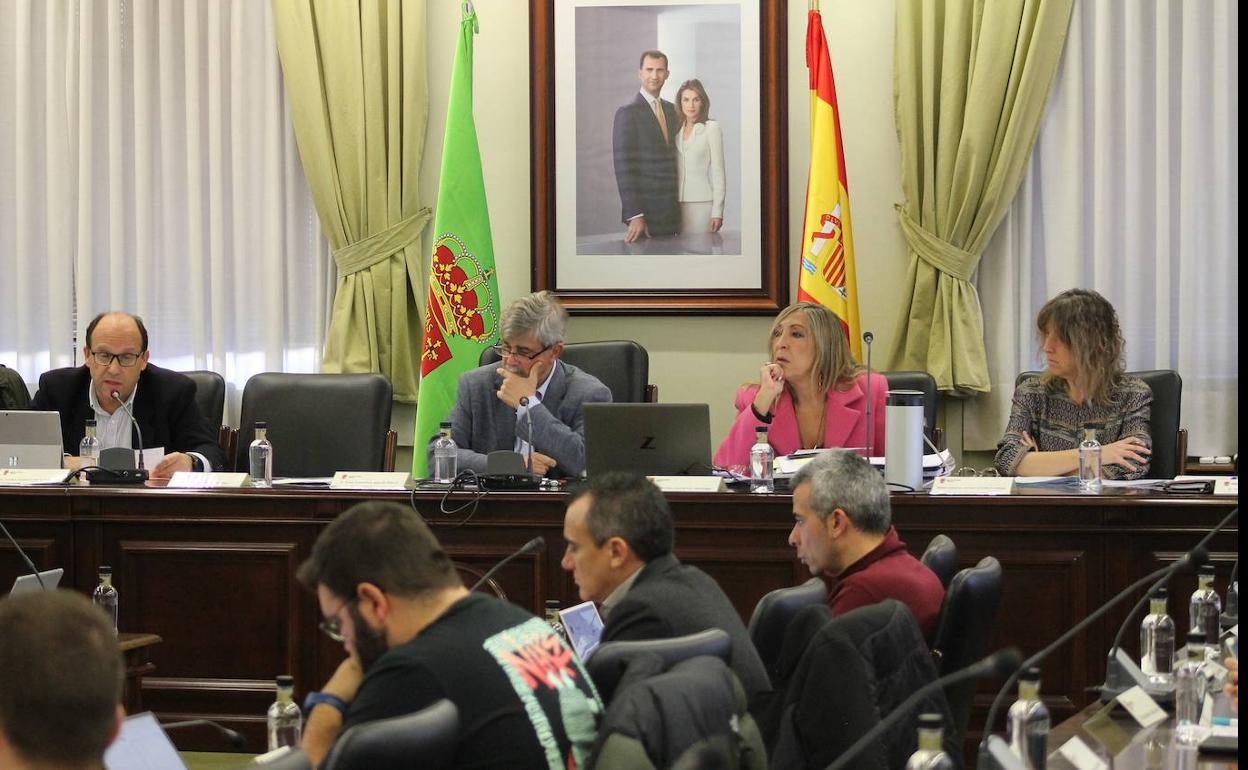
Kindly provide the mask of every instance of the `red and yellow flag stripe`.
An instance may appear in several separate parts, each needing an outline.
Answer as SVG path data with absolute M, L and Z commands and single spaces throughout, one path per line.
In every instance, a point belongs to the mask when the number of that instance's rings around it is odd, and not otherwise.
M 822 304 L 835 312 L 845 326 L 854 356 L 861 359 L 861 335 L 847 177 L 834 80 L 820 12 L 817 8 L 809 11 L 806 49 L 810 88 L 810 118 L 811 154 L 799 271 L 798 299 Z

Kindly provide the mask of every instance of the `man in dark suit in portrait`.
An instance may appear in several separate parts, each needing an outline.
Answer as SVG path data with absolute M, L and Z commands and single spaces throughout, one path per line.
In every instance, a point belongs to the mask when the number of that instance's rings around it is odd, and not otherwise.
M 732 639 L 731 665 L 750 699 L 771 690 L 768 675 L 737 611 L 714 579 L 698 568 L 682 564 L 673 553 L 674 536 L 670 508 L 660 489 L 643 476 L 615 472 L 598 475 L 570 495 L 564 523 L 566 550 L 560 566 L 572 574 L 582 600 L 598 603 L 605 622 L 600 642 L 673 638 L 716 628 L 724 629 Z
M 642 87 L 633 100 L 616 111 L 613 132 L 614 165 L 622 207 L 622 220 L 628 227 L 624 240 L 629 243 L 644 237 L 675 234 L 679 228 L 678 175 L 674 140 L 682 122 L 674 103 L 661 98 L 661 91 L 669 75 L 667 56 L 661 52 L 652 50 L 641 54 L 639 77 Z
M 83 355 L 86 365 L 52 370 L 40 376 L 39 387 L 30 409 L 60 412 L 64 452 L 75 456 L 84 435 L 86 419 L 96 419 L 100 448 L 139 448 L 123 403 L 131 410 L 142 434 L 144 448 L 164 447 L 165 457 L 151 472 L 152 478 L 168 478 L 178 471 L 208 471 L 222 469 L 225 461 L 214 433 L 197 406 L 194 382 L 184 375 L 149 364 L 148 333 L 140 317 L 125 312 L 109 312 L 98 315 L 88 324 Z

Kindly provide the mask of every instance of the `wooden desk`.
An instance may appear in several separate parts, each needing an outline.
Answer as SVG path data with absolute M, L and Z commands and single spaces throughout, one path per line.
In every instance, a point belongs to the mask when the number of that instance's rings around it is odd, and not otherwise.
M 160 636 L 148 633 L 118 633 L 118 641 L 123 657 L 126 681 L 123 702 L 127 714 L 134 714 L 144 712 L 142 697 L 142 681 L 145 676 L 153 672 L 156 668 L 150 659 L 150 648 L 163 641 Z
M 1055 752 L 1075 735 L 1081 738 L 1111 769 L 1152 770 L 1237 770 L 1238 764 L 1235 758 L 1222 755 L 1200 754 L 1195 747 L 1177 745 L 1174 740 L 1174 716 L 1149 729 L 1143 729 L 1128 715 L 1120 710 L 1114 714 L 1113 723 L 1131 738 L 1129 744 L 1113 754 L 1092 734 L 1085 729 L 1085 722 L 1100 710 L 1104 704 L 1095 701 L 1084 709 L 1052 730 L 1049 743 L 1050 756 L 1047 765 L 1050 770 L 1074 770 L 1074 765 Z
M 143 700 L 164 719 L 213 718 L 249 736 L 249 750 L 263 749 L 264 712 L 273 698 L 273 676 L 289 672 L 296 678 L 297 698 L 323 684 L 344 653 L 319 631 L 316 599 L 298 588 L 292 575 L 327 522 L 356 502 L 376 498 L 417 505 L 469 581 L 536 534 L 546 537 L 547 551 L 514 560 L 496 576 L 511 600 L 539 614 L 547 597 L 568 605 L 578 600 L 570 574 L 561 571 L 563 499 L 562 493 L 494 493 L 459 514 L 441 514 L 439 493 L 346 493 L 299 490 L 186 490 L 84 488 L 0 489 L 0 515 L 40 567 L 65 566 L 64 584 L 89 593 L 99 564 L 111 564 L 120 597 L 121 628 L 146 628 L 165 640 L 150 653 L 159 675 L 143 679 Z M 1005 584 L 993 647 L 1013 644 L 1033 653 L 1136 578 L 1182 555 L 1238 501 L 1205 496 L 1153 495 L 1133 490 L 1086 496 L 1033 490 L 1011 498 L 893 496 L 895 526 L 917 555 L 938 532 L 952 537 L 964 567 L 992 554 L 1004 565 Z M 793 521 L 789 495 L 669 494 L 676 528 L 676 554 L 714 575 L 745 619 L 764 592 L 804 581 L 808 575 L 786 542 Z M 1055 722 L 1073 715 L 1091 700 L 1085 690 L 1102 679 L 1106 652 L 1125 606 L 1057 653 L 1046 668 L 1043 688 Z M 1239 552 L 1236 522 L 1212 543 L 1220 591 Z M 1172 585 L 1170 611 L 1182 627 L 1195 578 L 1186 575 Z M 0 543 L 0 585 L 24 571 L 12 549 Z M 973 741 L 995 687 L 986 683 L 971 722 Z M 214 747 L 178 743 L 182 749 Z

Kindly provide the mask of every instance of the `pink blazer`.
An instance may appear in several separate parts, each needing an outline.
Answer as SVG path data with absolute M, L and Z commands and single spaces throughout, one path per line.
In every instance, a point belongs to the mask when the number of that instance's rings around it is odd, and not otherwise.
M 864 374 L 846 391 L 828 390 L 822 447 L 866 447 L 866 399 Z M 714 463 L 721 467 L 748 466 L 750 448 L 755 442 L 756 428 L 767 424 L 757 419 L 751 406 L 758 389 L 758 385 L 746 385 L 737 390 L 735 405 L 738 413 L 727 435 L 715 453 Z M 773 407 L 768 439 L 779 457 L 800 450 L 800 438 L 792 396 L 786 389 Z M 870 375 L 873 416 L 872 454 L 882 457 L 885 447 L 885 409 L 888 386 L 886 378 L 877 372 Z

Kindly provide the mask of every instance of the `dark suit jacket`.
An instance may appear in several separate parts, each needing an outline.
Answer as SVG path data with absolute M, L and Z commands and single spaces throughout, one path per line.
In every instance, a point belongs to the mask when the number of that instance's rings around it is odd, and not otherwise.
M 652 107 L 641 94 L 637 93 L 633 101 L 619 108 L 615 115 L 613 134 L 614 165 L 622 208 L 622 219 L 625 223 L 639 214 L 644 215 L 651 236 L 674 234 L 679 229 L 678 176 L 675 148 L 675 134 L 682 122 L 674 105 L 666 100 L 661 101 L 666 117 L 670 141 L 666 143 Z
M 493 451 L 514 449 L 516 438 L 528 441 L 528 420 L 517 420 L 515 410 L 496 396 L 503 378 L 497 373 L 499 363 L 491 363 L 463 373 L 458 380 L 456 400 L 448 419 L 452 422 L 452 438 L 458 447 L 458 469 L 485 473 L 488 454 Z M 584 403 L 611 402 L 611 390 L 594 376 L 560 360 L 541 403 L 531 409 L 534 450 L 552 457 L 558 463 L 549 475 L 556 477 L 580 475 L 586 467 L 582 407 Z M 426 451 L 432 468 L 432 442 L 437 436 L 430 438 Z
M 715 580 L 698 568 L 682 564 L 672 553 L 656 558 L 647 563 L 623 599 L 608 614 L 601 638 L 601 642 L 673 638 L 716 628 L 725 630 L 732 639 L 732 668 L 739 678 L 751 702 L 759 695 L 770 691 L 771 687 L 765 668 L 736 610 Z
M 133 409 L 135 420 L 141 428 L 144 447 L 164 447 L 166 452 L 197 452 L 205 457 L 216 471 L 224 469 L 225 461 L 215 434 L 202 415 L 195 400 L 195 385 L 189 378 L 179 373 L 149 364 L 139 377 Z M 40 376 L 38 391 L 30 407 L 35 410 L 56 411 L 60 413 L 64 451 L 72 455 L 77 455 L 80 442 L 85 434 L 85 420 L 95 417 L 89 401 L 90 371 L 86 366 L 55 369 Z M 137 437 L 132 435 L 132 445 L 137 448 L 139 444 Z

